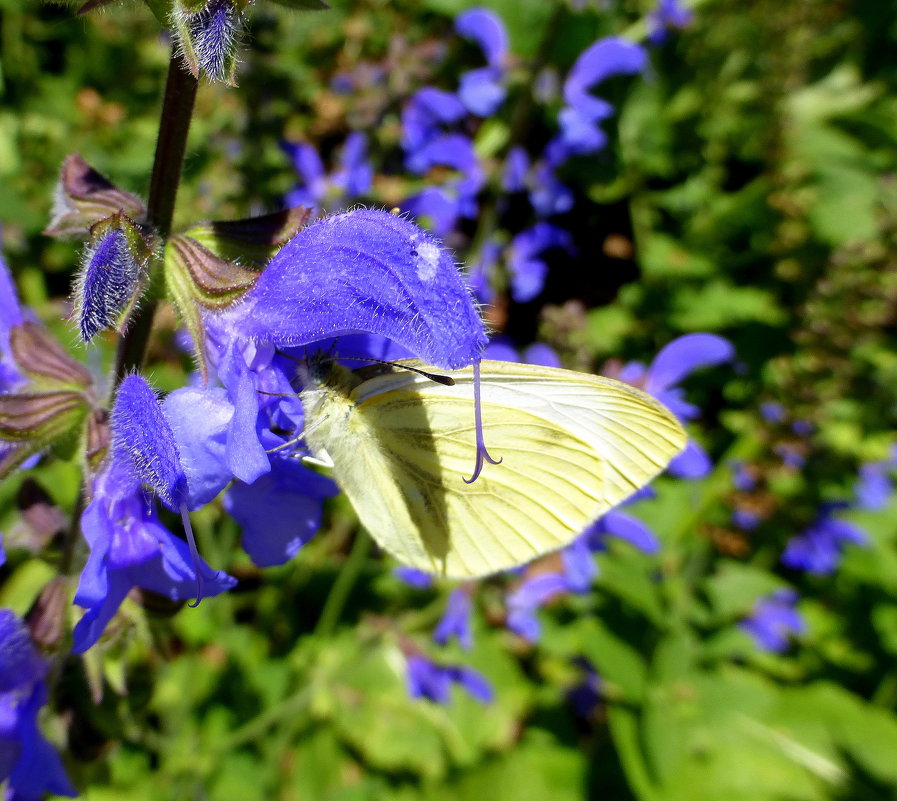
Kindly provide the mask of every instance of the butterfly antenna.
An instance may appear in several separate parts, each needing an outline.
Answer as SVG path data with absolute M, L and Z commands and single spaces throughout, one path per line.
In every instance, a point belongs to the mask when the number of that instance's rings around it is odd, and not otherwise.
M 349 356 L 344 358 L 350 361 L 359 361 L 380 364 L 393 367 L 400 370 L 405 370 L 413 372 L 423 376 L 437 383 L 447 386 L 455 386 L 455 380 L 451 377 L 431 372 L 405 364 L 379 359 L 372 357 L 363 357 Z

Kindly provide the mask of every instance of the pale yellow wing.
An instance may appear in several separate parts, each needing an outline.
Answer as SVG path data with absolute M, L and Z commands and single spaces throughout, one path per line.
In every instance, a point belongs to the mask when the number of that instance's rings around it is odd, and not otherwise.
M 330 425 L 324 445 L 334 462 L 334 476 L 351 500 L 361 520 L 378 543 L 399 560 L 414 567 L 455 578 L 476 577 L 519 565 L 569 543 L 591 522 L 651 480 L 685 444 L 685 434 L 674 416 L 654 399 L 620 382 L 570 371 L 520 364 L 487 361 L 481 364 L 481 392 L 485 441 L 491 455 L 503 462 L 487 466 L 473 485 L 463 481 L 472 474 L 476 456 L 472 369 L 450 372 L 456 383 L 450 388 L 410 372 L 390 373 L 364 382 L 347 398 L 345 425 Z M 411 365 L 444 372 L 410 360 Z

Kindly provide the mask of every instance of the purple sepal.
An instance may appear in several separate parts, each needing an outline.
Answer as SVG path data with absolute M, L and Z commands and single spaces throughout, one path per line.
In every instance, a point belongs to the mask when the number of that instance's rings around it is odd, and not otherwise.
M 169 509 L 176 511 L 187 501 L 188 491 L 187 481 L 172 429 L 163 414 L 155 394 L 143 378 L 135 374 L 126 377 L 119 386 L 111 416 L 114 450 L 130 464 L 135 476 L 140 482 L 149 486 Z
M 238 481 L 225 495 L 224 508 L 243 529 L 242 546 L 257 566 L 264 567 L 282 564 L 294 557 L 301 547 L 311 539 L 320 527 L 323 499 L 338 494 L 338 487 L 328 478 L 318 474 L 291 458 L 274 458 L 270 471 L 249 485 Z
M 449 369 L 463 367 L 478 360 L 487 340 L 478 312 L 451 254 L 427 234 L 405 219 L 380 211 L 362 209 L 330 217 L 304 228 L 277 254 L 239 306 L 227 313 L 233 339 L 247 338 L 280 346 L 297 346 L 328 337 L 362 331 L 387 336 L 432 364 Z

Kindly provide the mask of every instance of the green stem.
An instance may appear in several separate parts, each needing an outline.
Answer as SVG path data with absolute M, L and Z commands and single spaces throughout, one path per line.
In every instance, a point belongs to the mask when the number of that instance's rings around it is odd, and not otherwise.
M 328 596 L 314 632 L 315 637 L 327 637 L 332 633 L 338 622 L 355 582 L 361 573 L 371 547 L 371 541 L 369 536 L 363 529 L 359 529 L 349 555 L 334 583 Z
M 177 192 L 183 165 L 189 128 L 193 112 L 198 82 L 184 67 L 176 51 L 172 49 L 161 114 L 160 123 L 147 203 L 147 222 L 164 244 L 171 231 Z M 152 272 L 146 300 L 134 314 L 128 330 L 119 342 L 116 364 L 116 383 L 129 373 L 141 367 L 146 350 L 157 304 Z

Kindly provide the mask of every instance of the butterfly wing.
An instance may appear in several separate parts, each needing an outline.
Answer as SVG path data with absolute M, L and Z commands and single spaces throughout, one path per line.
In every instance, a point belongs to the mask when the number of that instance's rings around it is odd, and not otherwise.
M 485 442 L 491 455 L 503 462 L 487 467 L 476 481 L 467 485 L 476 457 L 472 369 L 453 372 L 454 386 L 447 387 L 408 371 L 382 375 L 362 383 L 352 393 L 345 426 L 330 426 L 324 446 L 334 462 L 334 476 L 349 496 L 363 524 L 382 547 L 407 565 L 451 577 L 470 578 L 513 567 L 568 544 L 591 522 L 650 481 L 685 446 L 686 436 L 674 415 L 650 396 L 617 381 L 569 371 L 528 365 L 486 361 L 481 363 L 481 393 Z

